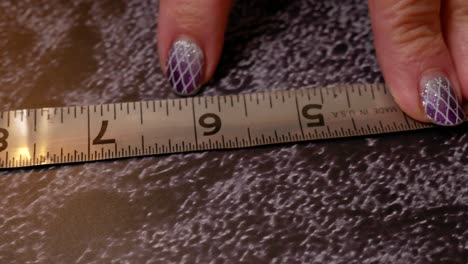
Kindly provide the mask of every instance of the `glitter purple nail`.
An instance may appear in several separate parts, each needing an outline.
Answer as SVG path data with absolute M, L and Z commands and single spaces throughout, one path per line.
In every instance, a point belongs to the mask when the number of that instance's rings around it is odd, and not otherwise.
M 446 126 L 452 126 L 460 124 L 464 121 L 465 115 L 461 107 L 453 90 L 452 85 L 446 77 L 439 76 L 426 81 L 423 85 L 421 93 L 423 106 L 428 117 L 436 124 Z
M 169 58 L 167 62 L 167 76 L 171 85 L 176 93 L 183 96 L 193 95 L 198 92 L 200 87 L 202 78 L 201 78 L 204 61 L 203 51 L 193 42 L 188 40 L 178 40 L 173 45 L 169 53 Z

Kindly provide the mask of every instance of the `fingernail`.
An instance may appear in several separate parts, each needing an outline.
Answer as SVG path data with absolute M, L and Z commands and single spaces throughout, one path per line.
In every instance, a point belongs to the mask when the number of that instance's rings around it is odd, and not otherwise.
M 169 58 L 167 62 L 167 76 L 170 83 L 173 88 L 173 90 L 177 95 L 188 96 L 196 94 L 199 90 L 201 85 L 204 60 L 203 52 L 195 42 L 185 39 L 181 39 L 174 42 L 172 47 L 169 52 Z
M 462 108 L 458 100 L 452 84 L 448 78 L 441 74 L 432 74 L 429 76 L 423 77 L 421 84 L 421 94 L 423 107 L 427 116 L 431 119 L 434 124 L 445 126 L 454 126 L 463 123 L 465 116 Z

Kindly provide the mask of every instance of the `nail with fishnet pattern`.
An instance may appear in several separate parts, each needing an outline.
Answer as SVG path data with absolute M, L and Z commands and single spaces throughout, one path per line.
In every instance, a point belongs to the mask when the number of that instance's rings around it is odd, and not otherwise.
M 197 44 L 190 40 L 184 39 L 180 39 L 175 41 L 171 49 L 170 48 L 167 64 L 167 77 L 175 93 L 179 95 L 186 96 L 194 95 L 199 91 L 202 81 L 202 73 L 204 61 L 203 53 Z
M 421 97 L 424 110 L 427 115 L 434 124 L 445 126 L 454 126 L 463 123 L 465 115 L 461 106 L 458 100 L 452 84 L 449 79 L 442 74 L 432 74 L 429 76 L 422 79 L 421 86 Z

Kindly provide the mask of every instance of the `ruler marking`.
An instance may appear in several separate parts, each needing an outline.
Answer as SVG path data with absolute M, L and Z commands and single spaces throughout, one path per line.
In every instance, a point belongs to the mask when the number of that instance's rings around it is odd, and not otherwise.
M 380 129 L 381 127 L 382 132 L 386 132 L 385 131 L 384 127 L 381 121 L 379 121 Z
M 143 107 L 141 102 L 139 103 L 140 107 L 140 122 L 142 126 L 144 124 L 143 117 Z
M 197 129 L 196 119 L 195 108 L 195 102 L 194 98 L 191 99 L 192 105 L 192 110 L 193 122 L 194 132 L 195 142 L 196 146 L 198 146 L 198 142 Z
M 386 85 L 381 84 L 382 87 L 385 95 L 386 94 L 388 93 Z
M 63 119 L 63 107 L 60 108 L 61 112 L 60 110 L 61 117 L 60 115 L 61 120 L 61 124 L 63 124 L 64 120 Z
M 33 159 L 35 162 L 36 158 L 36 143 L 34 143 L 33 148 Z M 36 165 L 35 163 L 34 165 Z
M 101 103 L 100 108 L 100 112 L 101 118 L 103 115 L 103 111 L 104 113 L 103 109 L 103 105 Z
M 345 89 L 346 96 L 347 100 L 348 108 L 351 108 L 350 96 L 349 95 L 348 89 Z M 351 85 L 350 87 L 352 87 Z
M 343 127 L 340 128 L 341 131 L 341 135 L 347 135 L 346 131 L 343 129 Z
M 272 100 L 271 93 L 267 94 L 269 95 L 269 99 L 270 109 L 273 109 L 273 104 Z
M 145 144 L 144 135 L 142 135 L 141 138 L 141 145 L 143 154 L 145 154 Z
M 171 141 L 169 138 L 168 143 L 168 145 L 169 151 L 173 151 L 172 148 Z
M 130 114 L 130 107 L 129 103 L 124 103 L 126 104 L 126 108 L 127 114 Z
M 324 104 L 324 100 L 323 89 L 325 88 L 318 88 L 320 93 L 321 104 L 323 105 Z
M 252 144 L 252 141 L 251 134 L 249 126 L 247 129 L 249 141 L 249 144 Z
M 156 112 L 156 108 L 155 103 L 156 105 L 155 100 L 152 101 L 153 112 L 155 113 Z
M 304 133 L 301 117 L 299 107 L 298 99 L 297 98 L 297 94 L 295 97 L 295 101 L 297 113 L 298 121 L 300 128 L 303 139 L 305 137 L 304 134 Z
M 333 132 L 332 134 L 331 130 L 329 126 L 325 126 L 327 127 L 328 134 L 329 136 L 333 136 Z
M 351 119 L 353 126 L 354 130 L 357 131 L 358 131 L 358 129 L 355 122 L 354 118 L 351 118 Z
M 89 106 L 87 109 L 87 115 L 88 131 L 88 157 L 90 157 L 91 149 L 91 142 L 90 137 L 91 139 L 90 130 L 90 115 Z
M 117 119 L 117 115 L 116 104 L 113 104 L 113 115 L 115 121 Z
M 169 101 L 165 101 L 166 107 L 166 116 L 169 116 Z
M 217 96 L 218 108 L 219 113 L 223 112 L 222 111 L 221 107 L 220 96 Z
M 408 129 L 412 128 L 411 127 L 407 116 L 405 115 L 407 114 L 402 113 L 404 117 L 404 119 L 406 123 Z
M 34 109 L 34 132 L 38 131 L 37 130 L 37 109 Z
M 248 118 L 248 113 L 246 101 L 245 94 L 243 94 L 244 108 L 246 118 L 247 116 Z

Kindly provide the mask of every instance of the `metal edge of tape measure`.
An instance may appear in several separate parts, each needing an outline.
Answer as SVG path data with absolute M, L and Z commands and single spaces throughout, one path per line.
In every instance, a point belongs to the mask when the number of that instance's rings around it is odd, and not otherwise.
M 384 84 L 355 84 L 330 87 L 308 88 L 233 95 L 171 99 L 95 105 L 16 110 L 0 112 L 0 169 L 7 169 L 45 165 L 79 163 L 131 157 L 221 149 L 234 149 L 265 145 L 369 135 L 407 131 L 433 127 L 410 119 L 398 108 Z

